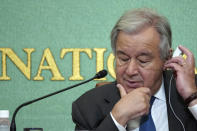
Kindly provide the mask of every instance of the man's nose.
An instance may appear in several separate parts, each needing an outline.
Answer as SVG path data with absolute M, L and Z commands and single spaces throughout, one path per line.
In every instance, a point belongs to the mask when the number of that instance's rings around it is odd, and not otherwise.
M 128 63 L 128 65 L 126 71 L 127 75 L 132 76 L 133 75 L 137 75 L 138 74 L 138 70 L 139 70 L 137 62 L 133 59 Z

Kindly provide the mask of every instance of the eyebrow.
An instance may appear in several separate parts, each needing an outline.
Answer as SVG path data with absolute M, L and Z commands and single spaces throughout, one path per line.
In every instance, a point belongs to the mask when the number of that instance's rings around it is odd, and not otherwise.
M 152 53 L 148 51 L 144 52 L 142 52 L 137 55 L 139 56 L 152 56 Z
M 141 56 L 152 56 L 152 53 L 151 52 L 146 50 L 146 51 L 139 52 L 137 55 L 138 57 Z M 124 55 L 129 56 L 127 54 L 120 50 L 118 50 L 116 54 L 119 55 Z
M 117 54 L 121 55 L 124 55 L 129 56 L 127 54 L 120 50 L 118 50 L 116 54 L 119 55 Z

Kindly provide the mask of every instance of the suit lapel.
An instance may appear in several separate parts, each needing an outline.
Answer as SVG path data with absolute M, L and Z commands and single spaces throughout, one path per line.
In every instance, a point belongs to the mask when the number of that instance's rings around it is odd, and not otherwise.
M 116 83 L 115 81 L 112 85 L 112 87 L 113 87 L 109 93 L 109 95 L 108 95 L 104 98 L 105 100 L 106 101 L 110 103 L 115 104 L 120 98 L 120 94 L 118 88 L 116 87 Z
M 111 84 L 107 86 L 109 86 L 108 93 L 109 91 L 108 96 L 107 94 L 104 98 L 105 104 L 103 111 L 109 113 L 107 112 L 111 112 L 111 111 L 114 106 L 118 101 L 119 99 L 120 101 L 120 96 L 118 88 L 116 86 L 116 81 Z

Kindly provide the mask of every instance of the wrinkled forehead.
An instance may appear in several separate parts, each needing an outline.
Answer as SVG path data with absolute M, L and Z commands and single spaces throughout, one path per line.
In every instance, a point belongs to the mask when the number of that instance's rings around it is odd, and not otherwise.
M 121 50 L 125 50 L 134 51 L 138 49 L 146 50 L 146 48 L 149 49 L 154 49 L 158 50 L 159 48 L 160 41 L 160 37 L 159 35 L 154 28 L 150 27 L 151 28 L 147 28 L 138 33 L 134 34 L 132 34 L 125 32 L 122 31 L 119 33 L 116 45 L 116 52 Z

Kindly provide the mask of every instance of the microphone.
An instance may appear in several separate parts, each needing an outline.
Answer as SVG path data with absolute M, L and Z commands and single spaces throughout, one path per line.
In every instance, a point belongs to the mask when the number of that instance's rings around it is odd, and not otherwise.
M 23 107 L 29 105 L 33 103 L 41 100 L 54 95 L 58 94 L 62 92 L 73 88 L 81 85 L 93 80 L 94 79 L 99 79 L 105 77 L 107 75 L 107 71 L 106 70 L 102 70 L 100 71 L 93 77 L 85 81 L 81 82 L 77 84 L 63 89 L 55 92 L 53 93 L 51 93 L 47 95 L 40 97 L 36 99 L 34 99 L 30 101 L 24 103 L 18 106 L 15 111 L 12 117 L 12 119 L 10 127 L 10 131 L 16 131 L 16 129 L 15 118 L 18 111 Z
M 99 71 L 95 76 L 94 75 L 95 79 L 99 79 L 105 77 L 107 75 L 107 71 L 106 70 L 103 70 Z

